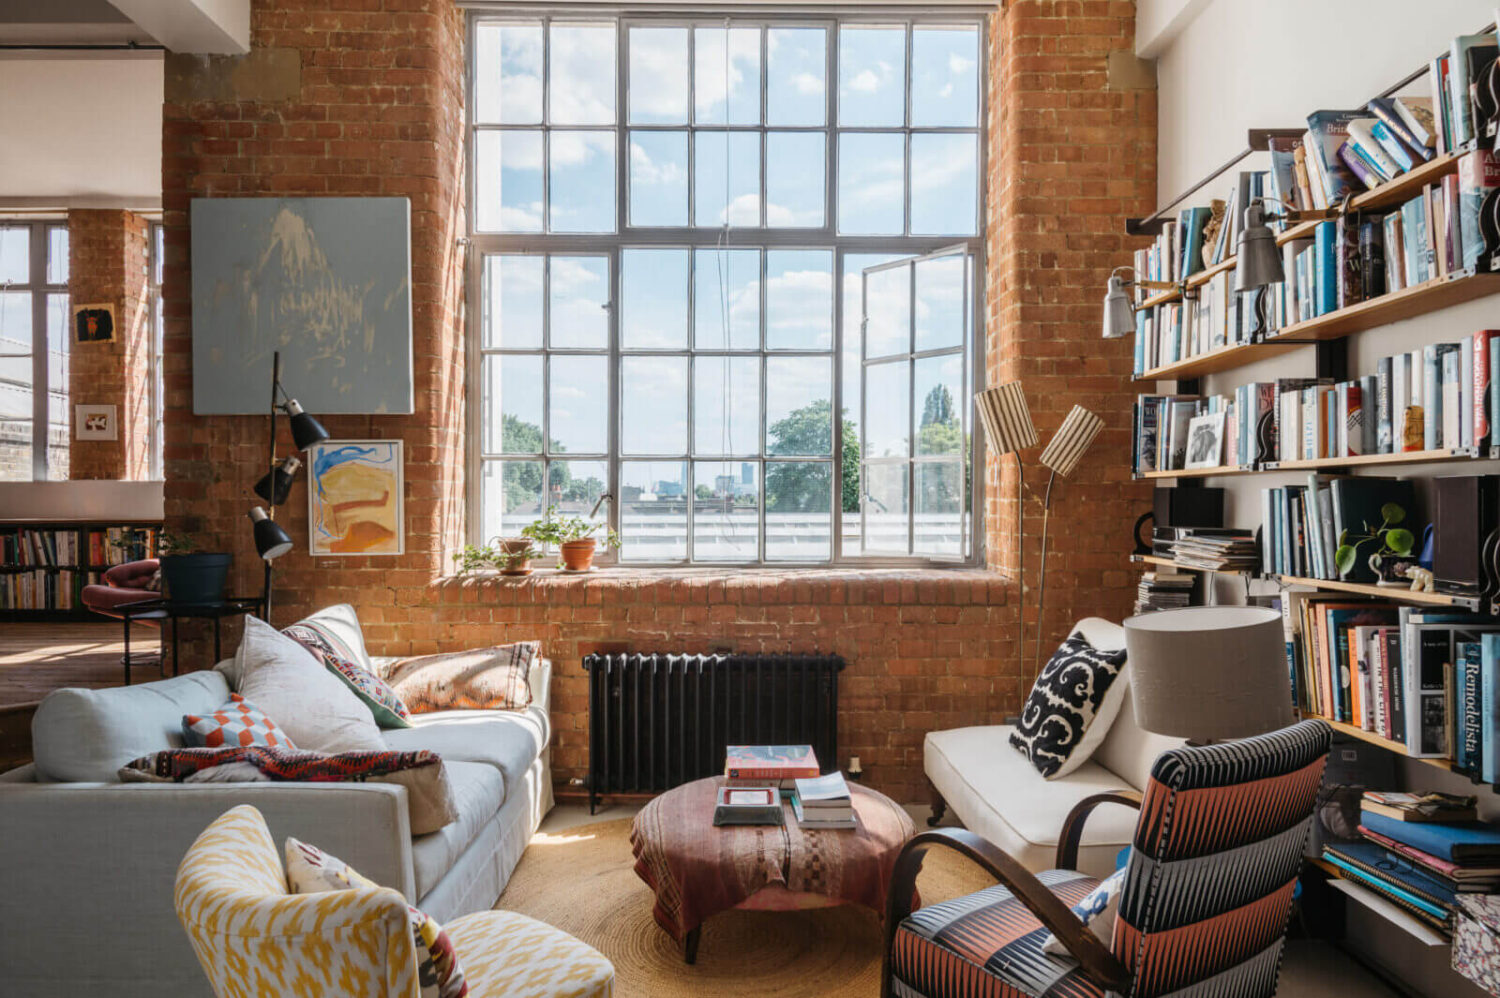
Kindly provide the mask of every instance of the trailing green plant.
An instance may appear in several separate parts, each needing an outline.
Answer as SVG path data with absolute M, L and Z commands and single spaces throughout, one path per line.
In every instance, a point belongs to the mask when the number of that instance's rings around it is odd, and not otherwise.
M 1401 505 L 1394 503 L 1385 503 L 1381 508 L 1382 524 L 1378 527 L 1372 527 L 1367 521 L 1364 525 L 1365 534 L 1351 534 L 1347 529 L 1341 533 L 1335 555 L 1335 563 L 1341 576 L 1347 574 L 1356 564 L 1359 548 L 1365 545 L 1378 542 L 1381 547 L 1374 553 L 1380 556 L 1408 556 L 1416 543 L 1412 531 L 1398 525 L 1405 521 L 1406 513 Z
M 549 506 L 543 517 L 521 529 L 522 535 L 540 544 L 559 546 L 566 543 L 592 538 L 604 546 L 618 548 L 621 542 L 616 532 L 608 528 L 603 522 L 576 516 L 568 517 L 559 516 L 556 506 Z
M 529 544 L 523 548 L 508 550 L 498 537 L 482 545 L 466 545 L 452 556 L 461 574 L 469 574 L 489 570 L 507 570 L 542 556 L 540 550 Z

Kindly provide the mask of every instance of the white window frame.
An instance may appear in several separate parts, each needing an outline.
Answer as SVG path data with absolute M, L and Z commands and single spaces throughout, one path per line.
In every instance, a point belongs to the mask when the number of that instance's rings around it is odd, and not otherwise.
M 32 442 L 31 481 L 50 480 L 50 401 L 53 394 L 61 394 L 64 400 L 63 423 L 66 430 L 66 450 L 71 451 L 71 396 L 69 384 L 55 390 L 51 384 L 50 354 L 54 351 L 48 328 L 48 300 L 53 295 L 69 296 L 69 283 L 54 284 L 47 281 L 51 231 L 57 229 L 69 234 L 66 218 L 0 218 L 0 228 L 25 228 L 28 232 L 28 276 L 26 281 L 0 283 L 0 290 L 31 293 L 32 355 Z M 71 347 L 71 308 L 67 308 L 62 331 L 62 351 L 67 354 Z
M 629 460 L 681 461 L 688 466 L 687 559 L 667 562 L 623 562 L 633 567 L 713 567 L 797 569 L 840 567 L 970 567 L 984 564 L 982 517 L 984 508 L 983 440 L 966 417 L 970 479 L 962 554 L 956 557 L 864 555 L 843 550 L 842 461 L 846 257 L 877 254 L 921 257 L 962 245 L 968 251 L 973 275 L 969 322 L 967 392 L 984 388 L 987 152 L 988 18 L 971 8 L 874 6 L 809 12 L 787 9 L 772 14 L 745 7 L 707 6 L 645 12 L 603 4 L 539 6 L 469 3 L 468 187 L 467 355 L 467 541 L 483 544 L 482 480 L 484 464 L 503 455 L 483 453 L 482 358 L 488 354 L 542 355 L 545 374 L 552 349 L 483 349 L 484 260 L 491 255 L 608 256 L 610 272 L 608 454 L 504 455 L 505 460 L 543 460 L 543 506 L 551 459 L 605 461 L 609 496 L 620 496 L 620 463 Z M 622 251 L 637 248 L 713 249 L 727 233 L 727 249 L 761 249 L 762 337 L 765 329 L 766 251 L 801 249 L 833 251 L 833 328 L 829 350 L 765 350 L 728 352 L 737 357 L 767 358 L 810 355 L 831 357 L 833 420 L 830 455 L 782 459 L 832 464 L 831 557 L 823 561 L 765 561 L 765 467 L 779 458 L 760 454 L 759 557 L 753 561 L 713 562 L 692 560 L 694 462 L 740 463 L 741 458 L 693 455 L 692 357 L 721 353 L 694 349 L 691 329 L 693 281 L 690 270 L 687 348 L 649 351 L 652 355 L 688 358 L 688 454 L 660 458 L 620 454 L 620 372 L 622 355 L 619 332 Z M 689 52 L 689 124 L 629 124 L 629 28 L 633 26 L 725 26 L 822 27 L 828 29 L 824 126 L 770 126 L 765 121 L 767 74 L 765 34 L 761 46 L 761 122 L 754 125 L 699 125 L 692 121 L 694 57 Z M 474 119 L 476 27 L 483 21 L 542 23 L 545 51 L 550 53 L 550 22 L 611 23 L 617 28 L 615 121 L 613 125 L 556 126 L 547 121 L 529 125 L 478 124 Z M 543 204 L 543 232 L 505 233 L 477 231 L 473 203 L 477 177 L 474 135 L 488 129 L 550 131 L 565 129 L 614 130 L 616 228 L 610 233 L 551 233 L 551 199 Z M 785 131 L 825 133 L 824 224 L 820 227 L 695 227 L 693 135 L 720 131 L 757 133 L 761 136 L 760 212 L 766 216 L 766 133 Z M 905 118 L 901 126 L 841 127 L 838 123 L 839 25 L 905 25 Z M 851 235 L 838 233 L 837 171 L 839 136 L 856 132 L 904 135 L 904 235 Z M 924 127 L 910 122 L 913 27 L 976 26 L 979 32 L 978 113 L 975 127 Z M 910 236 L 912 134 L 976 134 L 975 235 Z M 689 225 L 679 227 L 629 226 L 629 139 L 631 131 L 683 131 L 688 133 Z M 620 529 L 620 502 L 604 502 L 610 528 Z M 543 380 L 543 448 L 548 446 L 546 384 Z M 761 436 L 765 435 L 765 376 L 761 376 Z M 550 60 L 544 57 L 542 74 L 545 92 Z M 550 180 L 543 160 L 544 194 Z M 968 399 L 957 400 L 967 414 Z

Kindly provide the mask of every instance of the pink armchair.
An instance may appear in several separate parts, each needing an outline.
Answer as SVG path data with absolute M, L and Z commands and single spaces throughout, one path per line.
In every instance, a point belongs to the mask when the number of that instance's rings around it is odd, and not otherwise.
M 120 615 L 114 609 L 120 605 L 160 597 L 161 592 L 147 588 L 150 581 L 160 568 L 157 559 L 144 559 L 111 567 L 103 574 L 104 584 L 85 585 L 81 597 L 84 606 L 94 612 L 119 619 Z

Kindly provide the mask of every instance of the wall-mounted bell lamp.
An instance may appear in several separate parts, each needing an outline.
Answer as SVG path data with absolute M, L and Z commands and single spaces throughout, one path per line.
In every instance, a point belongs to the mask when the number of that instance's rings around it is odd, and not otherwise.
M 1176 286 L 1168 282 L 1135 279 L 1134 267 L 1121 266 L 1112 271 L 1108 280 L 1103 313 L 1103 339 L 1123 338 L 1135 332 L 1136 327 L 1133 304 L 1130 297 L 1129 288 L 1140 287 L 1155 290 L 1170 290 Z M 1130 280 L 1119 275 L 1128 271 L 1132 276 Z

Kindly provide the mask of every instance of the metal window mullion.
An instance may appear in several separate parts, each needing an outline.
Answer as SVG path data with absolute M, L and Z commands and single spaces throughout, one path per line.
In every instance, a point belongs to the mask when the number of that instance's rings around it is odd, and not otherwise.
M 610 416 L 607 420 L 607 438 L 606 479 L 608 492 L 612 497 L 608 519 L 611 529 L 620 534 L 622 527 L 620 425 L 622 418 L 620 394 L 621 355 L 619 337 L 622 269 L 620 244 L 616 243 L 608 255 L 610 260 L 610 299 L 608 305 L 607 340 L 607 396 Z M 610 552 L 610 559 L 619 561 L 619 553 Z
M 908 555 L 915 554 L 915 519 L 917 499 L 915 456 L 917 452 L 917 429 L 915 367 L 915 331 L 916 261 L 912 261 L 908 269 L 908 340 L 907 365 L 909 401 L 908 408 Z
M 26 223 L 29 242 L 29 270 L 28 279 L 32 310 L 32 404 L 33 415 L 32 438 L 32 472 L 34 480 L 43 481 L 48 478 L 49 462 L 49 372 L 48 368 L 49 344 L 46 317 L 46 252 L 45 223 Z

